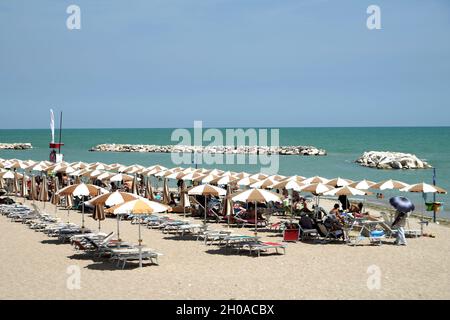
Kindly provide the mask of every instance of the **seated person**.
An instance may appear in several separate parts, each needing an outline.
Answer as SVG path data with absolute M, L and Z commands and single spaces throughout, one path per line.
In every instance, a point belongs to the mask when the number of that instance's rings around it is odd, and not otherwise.
M 314 222 L 308 215 L 304 214 L 300 216 L 301 217 L 299 221 L 300 225 L 304 230 L 311 229 L 315 229 L 316 227 Z
M 170 193 L 170 197 L 169 206 L 175 206 L 176 204 L 175 197 L 174 193 Z
M 306 200 L 302 198 L 301 202 L 302 208 L 301 207 L 300 212 L 309 213 L 313 212 L 308 207 L 307 201 Z
M 321 220 L 327 215 L 327 213 L 322 206 L 318 206 L 314 204 L 312 208 L 313 208 L 314 213 L 316 213 L 316 217 L 314 218 Z
M 246 212 L 246 209 L 239 204 L 238 203 L 234 203 L 233 207 L 234 213 L 235 216 L 240 215 Z
M 341 230 L 344 225 L 345 222 L 342 216 L 341 216 L 339 208 L 340 208 L 339 204 L 335 204 L 333 208 L 329 213 L 326 220 L 328 225 L 326 227 L 330 226 L 332 230 Z
M 363 210 L 363 203 L 359 202 L 358 205 L 352 204 L 349 209 L 350 213 L 356 218 L 363 218 L 365 214 L 366 215 L 369 213 L 364 213 Z

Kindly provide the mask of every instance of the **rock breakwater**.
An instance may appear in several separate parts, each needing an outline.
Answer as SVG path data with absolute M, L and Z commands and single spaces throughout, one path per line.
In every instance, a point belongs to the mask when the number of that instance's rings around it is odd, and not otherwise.
M 321 149 L 311 146 L 282 146 L 278 147 L 258 146 L 207 146 L 203 147 L 195 146 L 171 145 L 145 145 L 123 144 L 100 144 L 90 149 L 89 151 L 96 152 L 132 152 L 165 153 L 200 153 L 223 154 L 272 154 L 287 155 L 310 156 L 323 156 L 327 155 L 326 150 Z

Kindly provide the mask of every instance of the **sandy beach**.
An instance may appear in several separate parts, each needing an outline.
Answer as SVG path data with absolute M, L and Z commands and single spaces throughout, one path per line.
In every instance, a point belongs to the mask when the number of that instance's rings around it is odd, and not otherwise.
M 289 243 L 285 255 L 265 254 L 258 258 L 243 254 L 226 254 L 217 246 L 208 246 L 192 238 L 164 234 L 159 230 L 142 229 L 144 244 L 164 254 L 159 260 L 159 265 L 147 265 L 141 269 L 132 264 L 122 271 L 104 258 L 100 259 L 81 253 L 77 253 L 70 244 L 60 244 L 57 239 L 29 229 L 26 225 L 11 222 L 6 216 L 0 216 L 0 232 L 3 244 L 0 249 L 0 256 L 2 260 L 0 276 L 0 299 L 234 299 L 450 299 L 450 274 L 446 271 L 450 266 L 450 228 L 430 223 L 425 232 L 434 234 L 437 238 L 424 238 L 410 239 L 407 247 L 392 246 L 393 239 L 387 239 L 382 246 L 372 246 L 365 242 L 360 246 L 353 247 L 340 243 L 321 244 L 303 243 Z M 138 226 L 126 221 L 120 223 L 122 240 L 137 243 Z M 81 289 L 68 289 L 67 282 L 70 277 L 71 266 L 78 266 L 81 273 Z M 367 286 L 375 269 L 381 274 L 380 288 L 371 290 Z M 264 240 L 282 242 L 282 237 L 272 231 L 262 230 L 260 234 Z M 102 231 L 108 233 L 116 230 L 116 220 L 107 218 L 102 224 Z M 98 230 L 98 222 L 86 216 L 86 225 L 93 230 Z M 70 222 L 81 223 L 81 214 L 71 211 Z M 251 234 L 252 229 L 233 229 L 234 233 Z M 47 203 L 45 210 L 52 215 L 55 211 L 53 205 Z M 68 212 L 57 210 L 57 216 L 66 219 Z M 321 204 L 328 210 L 333 202 L 326 200 Z M 217 229 L 228 227 L 212 223 L 211 228 Z M 412 228 L 418 228 L 416 220 L 411 220 Z M 41 209 L 44 203 L 36 202 Z

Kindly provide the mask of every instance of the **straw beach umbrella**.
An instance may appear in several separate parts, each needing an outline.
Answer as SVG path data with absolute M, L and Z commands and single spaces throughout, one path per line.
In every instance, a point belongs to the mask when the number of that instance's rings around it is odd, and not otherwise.
M 255 236 L 257 235 L 258 227 L 257 220 L 258 222 L 257 205 L 258 203 L 277 202 L 281 202 L 281 198 L 279 195 L 264 189 L 251 189 L 244 191 L 233 196 L 232 195 L 232 200 L 235 201 L 250 203 L 254 203 L 255 207 Z
M 188 195 L 199 195 L 204 196 L 205 200 L 204 213 L 204 223 L 206 226 L 207 214 L 207 197 L 210 196 L 225 196 L 227 192 L 226 190 L 218 187 L 207 184 L 206 184 L 195 187 L 194 187 L 188 190 Z
M 159 213 L 171 211 L 170 207 L 163 204 L 145 199 L 140 197 L 139 199 L 129 201 L 122 204 L 117 205 L 107 210 L 107 212 L 115 214 L 126 213 L 136 215 L 150 215 L 154 213 Z M 141 219 L 139 219 L 139 247 L 139 266 L 142 267 L 142 248 L 141 225 Z

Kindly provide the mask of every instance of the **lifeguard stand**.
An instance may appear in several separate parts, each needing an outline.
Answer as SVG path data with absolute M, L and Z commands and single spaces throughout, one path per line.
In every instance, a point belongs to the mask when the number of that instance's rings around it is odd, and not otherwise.
M 62 113 L 61 111 L 60 118 L 59 138 L 59 142 L 57 144 L 54 140 L 54 129 L 55 131 L 54 122 L 54 116 L 52 108 L 50 111 L 51 115 L 50 127 L 51 129 L 51 136 L 52 138 L 50 143 L 49 144 L 49 148 L 53 150 L 50 153 L 49 158 L 50 162 L 57 163 L 59 163 L 63 161 L 63 155 L 61 152 L 61 147 L 65 145 L 61 142 L 62 136 Z

